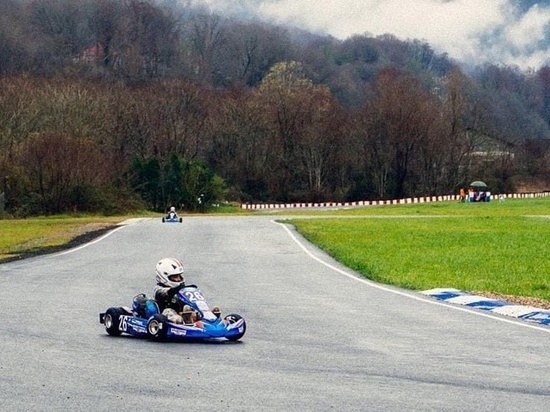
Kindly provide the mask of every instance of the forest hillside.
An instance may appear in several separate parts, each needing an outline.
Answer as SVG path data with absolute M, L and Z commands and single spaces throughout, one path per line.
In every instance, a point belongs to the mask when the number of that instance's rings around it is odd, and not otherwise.
M 550 189 L 550 66 L 527 71 L 511 66 L 486 64 L 467 69 L 421 40 L 402 41 L 390 34 L 377 36 L 355 35 L 343 40 L 298 29 L 220 15 L 180 3 L 137 0 L 5 0 L 0 3 L 0 214 L 15 216 L 80 211 L 114 213 L 142 208 L 163 212 L 171 204 L 190 211 L 203 210 L 220 201 L 252 202 L 339 201 L 386 199 L 425 195 L 453 194 L 473 180 L 484 180 L 493 193 Z

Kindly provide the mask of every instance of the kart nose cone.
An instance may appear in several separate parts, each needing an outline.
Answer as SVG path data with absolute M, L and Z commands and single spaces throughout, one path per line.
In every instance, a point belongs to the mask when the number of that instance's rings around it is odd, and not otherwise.
M 205 323 L 204 328 L 206 333 L 213 337 L 225 337 L 227 331 L 225 325 L 221 322 L 216 322 L 214 323 Z

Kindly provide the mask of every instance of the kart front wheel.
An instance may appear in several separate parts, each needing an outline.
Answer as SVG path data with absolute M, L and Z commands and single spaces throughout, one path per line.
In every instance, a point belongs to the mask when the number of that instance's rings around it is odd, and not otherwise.
M 166 325 L 165 323 L 166 317 L 162 315 L 156 314 L 148 321 L 147 327 L 147 335 L 150 339 L 159 341 L 164 339 L 166 336 Z
M 230 314 L 226 316 L 225 316 L 224 320 L 229 324 L 233 324 L 237 322 L 243 318 L 240 315 L 236 314 Z M 246 331 L 246 322 L 243 322 L 242 331 L 241 333 L 228 337 L 227 339 L 231 341 L 237 341 L 243 337 Z
M 122 309 L 118 308 L 110 308 L 105 312 L 104 323 L 105 327 L 108 334 L 112 336 L 120 336 L 122 332 L 120 331 L 119 327 L 119 323 L 120 317 L 123 313 Z

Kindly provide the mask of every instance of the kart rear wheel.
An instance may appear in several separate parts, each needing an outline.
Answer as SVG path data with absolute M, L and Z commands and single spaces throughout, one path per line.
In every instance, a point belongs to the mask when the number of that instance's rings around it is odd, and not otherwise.
M 225 316 L 224 320 L 226 320 L 228 324 L 232 324 L 237 322 L 243 318 L 240 315 L 236 314 L 230 314 L 226 316 Z M 237 341 L 243 337 L 246 331 L 246 322 L 243 322 L 243 328 L 242 333 L 227 338 L 228 340 L 233 341 Z
M 165 217 L 162 218 L 162 223 L 165 223 Z
M 147 335 L 150 339 L 160 341 L 166 339 L 166 325 L 165 323 L 166 319 L 165 315 L 155 314 L 149 321 L 147 325 Z
M 123 314 L 123 310 L 119 308 L 110 308 L 105 312 L 104 323 L 105 327 L 108 334 L 112 336 L 120 336 L 122 332 L 120 331 L 119 327 L 119 323 L 120 315 Z

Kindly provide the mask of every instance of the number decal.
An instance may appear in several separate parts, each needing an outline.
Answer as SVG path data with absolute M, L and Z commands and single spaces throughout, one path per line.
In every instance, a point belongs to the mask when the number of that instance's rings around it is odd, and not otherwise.
M 185 294 L 186 298 L 191 302 L 202 301 L 204 301 L 204 298 L 200 291 L 186 291 Z
M 120 319 L 119 325 L 119 329 L 124 332 L 128 331 L 127 330 L 127 316 L 121 316 Z

